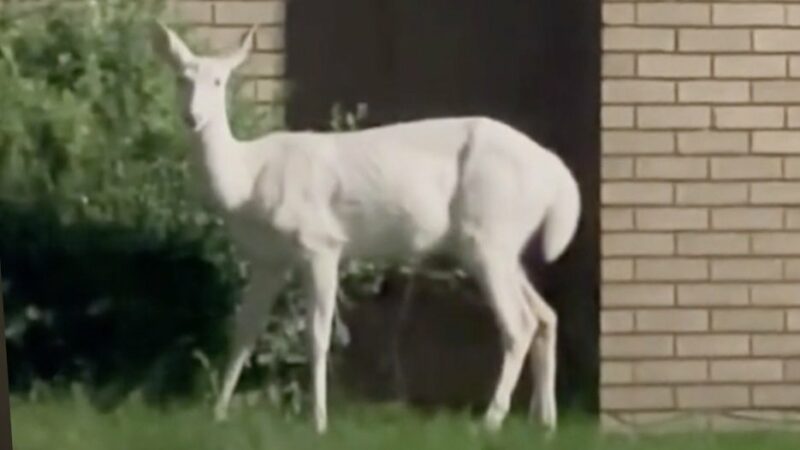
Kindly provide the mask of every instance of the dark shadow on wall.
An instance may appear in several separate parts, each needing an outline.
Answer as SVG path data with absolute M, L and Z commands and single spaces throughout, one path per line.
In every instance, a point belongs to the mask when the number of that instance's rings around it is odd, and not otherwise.
M 573 405 L 588 412 L 597 410 L 599 311 L 599 114 L 600 46 L 600 2 L 596 0 L 342 0 L 334 1 L 293 0 L 288 3 L 287 34 L 288 74 L 292 87 L 287 117 L 293 129 L 326 129 L 333 103 L 341 103 L 350 111 L 360 102 L 369 104 L 368 126 L 418 118 L 480 114 L 506 121 L 558 153 L 573 170 L 581 185 L 584 205 L 582 223 L 574 245 L 557 265 L 536 272 L 537 284 L 560 315 L 559 396 L 562 407 Z M 447 384 L 447 374 L 430 375 Z M 417 350 L 433 352 L 436 344 Z M 459 308 L 459 302 L 452 302 L 452 308 Z

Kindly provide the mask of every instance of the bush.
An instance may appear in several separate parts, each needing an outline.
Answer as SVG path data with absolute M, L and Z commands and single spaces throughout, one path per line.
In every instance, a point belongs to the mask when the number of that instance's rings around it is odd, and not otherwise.
M 195 202 L 184 156 L 188 150 L 174 100 L 173 75 L 151 50 L 151 20 L 162 9 L 158 1 L 104 1 L 93 7 L 59 2 L 29 13 L 6 5 L 0 12 L 0 174 L 0 259 L 3 267 L 11 382 L 15 389 L 29 389 L 37 379 L 58 384 L 79 381 L 95 387 L 96 398 L 110 405 L 132 389 L 143 389 L 152 399 L 164 398 L 168 394 L 197 392 L 198 355 L 222 356 L 226 346 L 225 319 L 230 315 L 244 272 L 221 229 L 219 219 Z M 240 100 L 234 106 L 236 132 L 244 136 L 265 130 L 270 118 Z

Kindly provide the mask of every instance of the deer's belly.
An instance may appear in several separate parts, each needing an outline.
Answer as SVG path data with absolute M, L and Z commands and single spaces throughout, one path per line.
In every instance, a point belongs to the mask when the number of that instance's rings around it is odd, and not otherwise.
M 350 257 L 363 258 L 405 258 L 423 254 L 436 250 L 449 234 L 449 219 L 446 207 L 436 208 L 409 208 L 408 205 L 395 206 L 385 205 L 359 205 L 337 205 L 336 214 L 346 234 L 345 254 Z

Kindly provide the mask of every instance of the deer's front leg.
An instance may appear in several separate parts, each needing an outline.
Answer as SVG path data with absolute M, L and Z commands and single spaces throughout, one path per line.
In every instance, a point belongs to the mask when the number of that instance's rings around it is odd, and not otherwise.
M 264 265 L 254 264 L 251 268 L 250 279 L 248 285 L 245 289 L 240 307 L 235 316 L 232 329 L 233 334 L 229 358 L 221 390 L 215 408 L 215 418 L 220 421 L 226 419 L 230 402 L 239 378 L 245 363 L 250 356 L 259 334 L 265 322 L 277 294 L 283 285 L 282 280 L 286 268 L 281 265 Z
M 332 323 L 335 307 L 338 284 L 338 268 L 340 251 L 327 249 L 323 251 L 316 251 L 307 258 L 307 288 L 309 304 L 308 313 L 308 327 L 311 351 L 314 415 L 316 431 L 323 434 L 327 428 L 327 400 L 326 377 L 328 354 L 330 346 Z

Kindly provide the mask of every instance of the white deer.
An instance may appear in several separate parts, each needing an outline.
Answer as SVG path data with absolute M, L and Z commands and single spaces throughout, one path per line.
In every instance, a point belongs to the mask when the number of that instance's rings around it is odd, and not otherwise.
M 276 132 L 251 141 L 240 141 L 232 134 L 226 110 L 226 86 L 231 72 L 246 60 L 254 44 L 255 26 L 246 33 L 239 48 L 222 56 L 196 56 L 175 32 L 159 22 L 158 42 L 179 75 L 184 117 L 198 143 L 190 158 L 224 218 L 235 243 L 250 263 L 249 282 L 234 320 L 231 355 L 215 410 L 216 418 L 225 419 L 234 388 L 288 270 L 302 269 L 309 299 L 309 322 L 315 427 L 319 433 L 327 429 L 326 370 L 338 282 L 338 268 L 342 258 L 399 258 L 418 265 L 434 254 L 452 256 L 481 283 L 501 332 L 503 347 L 502 368 L 483 422 L 491 431 L 499 428 L 508 412 L 511 396 L 528 354 L 535 381 L 530 413 L 551 431 L 556 425 L 555 379 L 556 315 L 527 279 L 520 262 L 521 253 L 534 234 L 541 233 L 543 259 L 551 263 L 564 252 L 576 232 L 580 211 L 579 189 L 571 173 L 557 156 L 506 124 L 482 117 L 431 119 L 347 132 Z

